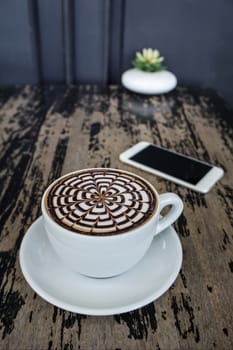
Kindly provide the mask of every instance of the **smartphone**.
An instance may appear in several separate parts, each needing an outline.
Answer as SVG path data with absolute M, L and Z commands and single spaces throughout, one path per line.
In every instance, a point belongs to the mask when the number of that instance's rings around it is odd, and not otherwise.
M 215 166 L 195 159 L 146 142 L 140 142 L 119 155 L 121 161 L 169 180 L 181 185 L 185 186 L 195 191 L 203 193 L 207 193 L 218 180 L 222 177 L 224 173 L 223 169 Z

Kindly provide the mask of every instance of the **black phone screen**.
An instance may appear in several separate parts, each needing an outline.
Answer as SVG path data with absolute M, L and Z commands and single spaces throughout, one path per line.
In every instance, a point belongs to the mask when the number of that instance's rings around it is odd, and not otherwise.
M 150 145 L 145 148 L 130 158 L 130 159 L 159 171 L 194 185 L 196 185 L 202 178 L 212 167 L 208 165 L 179 154 L 174 153 L 165 149 L 161 148 L 151 145 Z

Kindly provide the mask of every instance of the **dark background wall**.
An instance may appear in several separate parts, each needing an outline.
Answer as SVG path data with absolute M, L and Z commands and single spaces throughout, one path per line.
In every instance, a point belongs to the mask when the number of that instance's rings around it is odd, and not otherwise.
M 46 83 L 89 83 L 110 84 L 119 83 L 122 72 L 131 66 L 131 61 L 136 51 L 146 47 L 158 48 L 166 60 L 166 66 L 177 75 L 180 84 L 214 89 L 219 93 L 233 106 L 233 44 L 233 26 L 232 22 L 233 8 L 233 0 L 99 0 L 0 0 L 0 85 Z

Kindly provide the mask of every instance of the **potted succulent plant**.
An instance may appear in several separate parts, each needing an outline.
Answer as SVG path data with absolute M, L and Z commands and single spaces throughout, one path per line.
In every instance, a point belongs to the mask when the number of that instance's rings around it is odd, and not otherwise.
M 150 48 L 147 49 L 143 48 L 142 52 L 137 52 L 135 57 L 132 62 L 134 68 L 128 70 L 122 74 L 121 80 L 123 85 L 128 89 L 139 93 L 148 94 L 156 94 L 165 93 L 170 91 L 176 87 L 177 83 L 177 79 L 173 73 L 169 72 L 163 64 L 164 60 L 164 57 L 162 57 L 157 49 L 153 50 Z

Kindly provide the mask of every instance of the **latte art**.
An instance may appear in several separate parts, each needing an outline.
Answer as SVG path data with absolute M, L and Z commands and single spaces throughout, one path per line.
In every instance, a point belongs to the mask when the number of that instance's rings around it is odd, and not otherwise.
M 142 179 L 129 173 L 115 170 L 116 169 L 92 169 L 73 173 L 66 176 L 57 181 L 52 187 L 48 193 L 46 199 L 46 206 L 49 214 L 56 222 L 74 232 L 93 235 L 110 235 L 124 232 L 141 225 L 154 213 L 157 204 L 155 194 L 150 186 Z

